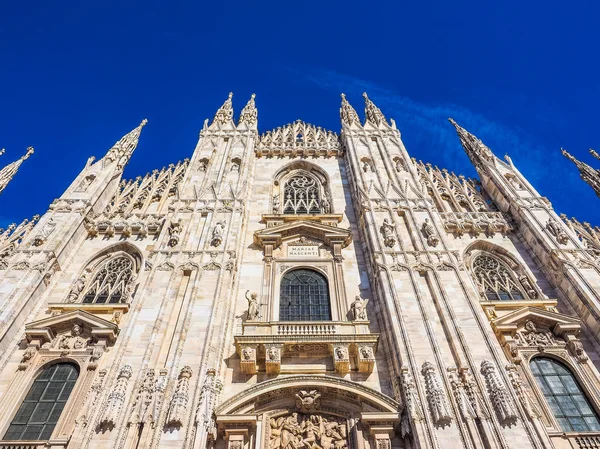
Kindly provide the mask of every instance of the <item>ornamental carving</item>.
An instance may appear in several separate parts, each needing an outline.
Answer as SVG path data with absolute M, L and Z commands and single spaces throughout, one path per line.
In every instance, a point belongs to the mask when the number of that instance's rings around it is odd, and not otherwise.
M 348 437 L 347 426 L 345 422 L 328 416 L 326 417 L 320 414 L 305 414 L 293 413 L 284 417 L 271 418 L 269 421 L 269 449 L 313 448 L 330 449 L 348 449 Z
M 524 329 L 517 333 L 514 338 L 520 346 L 531 346 L 539 348 L 544 348 L 544 347 L 557 345 L 557 342 L 551 332 L 538 330 L 536 324 L 530 320 L 525 323 Z
M 320 401 L 321 393 L 317 390 L 312 390 L 308 391 L 302 390 L 295 394 L 296 400 L 296 408 L 303 412 L 309 412 L 314 410 L 320 407 Z
M 432 418 L 436 425 L 444 426 L 449 424 L 452 420 L 452 416 L 448 404 L 446 395 L 433 366 L 430 362 L 425 362 L 422 367 L 422 373 L 424 377 L 426 393 Z
M 222 221 L 217 222 L 212 231 L 211 245 L 215 247 L 219 246 L 221 245 L 226 224 L 226 220 Z
M 181 427 L 183 424 L 189 400 L 188 394 L 189 386 L 189 381 L 192 375 L 192 371 L 189 366 L 185 366 L 180 372 L 175 392 L 170 402 L 167 414 L 166 425 L 174 427 Z
M 119 416 L 122 408 L 125 402 L 126 397 L 127 385 L 132 375 L 132 367 L 126 364 L 120 371 L 118 375 L 116 384 L 111 391 L 108 397 L 103 416 L 100 422 L 100 427 L 114 427 L 117 425 Z
M 506 424 L 512 424 L 516 422 L 518 417 L 514 404 L 507 389 L 498 373 L 494 364 L 488 360 L 484 360 L 481 364 L 481 373 L 484 377 L 492 404 L 501 423 Z
M 90 343 L 91 339 L 82 337 L 82 329 L 80 325 L 74 324 L 69 334 L 60 334 L 50 342 L 47 342 L 42 345 L 42 349 L 67 350 L 72 350 L 85 349 Z
M 513 388 L 523 408 L 530 419 L 535 419 L 540 417 L 541 413 L 531 395 L 530 391 L 525 387 L 524 383 L 519 374 L 515 365 L 511 363 L 506 365 L 506 370 L 510 379 Z
M 420 422 L 424 420 L 424 415 L 422 406 L 418 394 L 417 388 L 413 378 L 408 368 L 402 366 L 399 380 L 403 399 L 405 404 L 406 404 L 402 414 L 400 426 L 401 435 L 403 438 L 407 435 L 411 433 L 411 422 Z

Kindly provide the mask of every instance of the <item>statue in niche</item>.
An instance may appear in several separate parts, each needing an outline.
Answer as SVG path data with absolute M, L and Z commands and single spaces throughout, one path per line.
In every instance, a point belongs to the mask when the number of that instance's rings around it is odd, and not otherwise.
M 384 244 L 388 247 L 393 247 L 396 241 L 394 235 L 394 225 L 391 224 L 388 218 L 385 218 L 381 227 L 380 230 L 384 238 Z
M 240 166 L 238 162 L 232 162 L 231 168 L 230 171 L 233 172 L 239 172 Z
M 323 197 L 322 204 L 322 209 L 323 213 L 328 214 L 331 212 L 331 204 L 327 194 Z
M 253 321 L 259 319 L 259 307 L 257 299 L 257 294 L 253 293 L 248 296 L 249 290 L 244 294 L 248 302 L 248 306 L 247 321 Z
M 273 196 L 273 200 L 272 204 L 273 214 L 278 214 L 279 212 L 280 203 L 279 196 L 278 194 L 277 194 Z
M 212 232 L 212 237 L 211 244 L 214 246 L 219 246 L 222 242 L 222 238 L 223 234 L 226 224 L 226 220 L 222 221 L 217 222 Z
M 353 314 L 353 319 L 356 321 L 364 321 L 368 320 L 367 314 L 366 307 L 368 300 L 362 300 L 360 296 L 361 295 L 357 295 L 354 301 L 351 306 L 351 310 Z
M 76 280 L 71 287 L 67 299 L 69 303 L 75 303 L 80 296 L 85 286 L 86 280 L 86 274 L 84 273 L 81 277 Z

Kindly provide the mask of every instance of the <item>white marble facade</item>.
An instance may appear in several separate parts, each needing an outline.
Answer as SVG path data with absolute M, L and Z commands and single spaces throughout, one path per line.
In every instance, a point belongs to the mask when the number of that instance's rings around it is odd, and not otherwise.
M 260 134 L 254 95 L 235 121 L 231 94 L 204 129 L 190 159 L 130 182 L 120 179 L 146 121 L 122 138 L 98 162 L 92 158 L 64 194 L 42 216 L 0 233 L 0 434 L 0 448 L 138 449 L 145 448 L 201 449 L 599 448 L 600 240 L 594 227 L 558 216 L 549 201 L 533 188 L 508 158 L 500 160 L 482 142 L 452 121 L 480 177 L 475 181 L 412 159 L 404 146 L 398 129 L 366 95 L 364 121 L 342 95 L 340 134 L 300 121 Z

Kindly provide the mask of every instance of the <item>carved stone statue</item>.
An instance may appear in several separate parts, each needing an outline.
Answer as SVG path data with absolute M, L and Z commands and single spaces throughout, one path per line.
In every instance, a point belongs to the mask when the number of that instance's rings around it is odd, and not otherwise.
M 395 245 L 396 241 L 394 234 L 394 226 L 390 223 L 388 218 L 384 219 L 384 220 L 380 230 L 384 238 L 384 243 L 386 246 L 391 248 Z
M 213 229 L 212 233 L 212 237 L 211 244 L 214 246 L 219 246 L 222 242 L 222 238 L 223 234 L 226 224 L 226 220 L 222 221 L 217 222 Z
M 68 295 L 67 299 L 69 303 L 75 303 L 79 297 L 83 290 L 85 286 L 86 278 L 85 274 L 78 279 L 72 285 Z
M 325 195 L 322 200 L 322 209 L 323 213 L 327 214 L 331 212 L 331 205 L 327 195 Z
M 168 246 L 173 247 L 177 245 L 179 241 L 182 228 L 182 227 L 180 222 L 178 218 L 177 220 L 172 220 L 168 229 L 169 236 L 168 245 Z
M 44 244 L 47 240 L 50 235 L 55 230 L 56 224 L 51 217 L 46 224 L 42 228 L 40 232 L 35 236 L 33 240 L 32 245 L 38 247 Z
M 239 172 L 240 166 L 238 162 L 232 162 L 230 171 L 233 172 Z
M 248 308 L 247 321 L 253 321 L 259 319 L 259 307 L 257 299 L 257 294 L 253 293 L 248 296 L 249 290 L 244 294 L 248 302 Z
M 423 223 L 422 225 L 422 229 L 421 229 L 424 236 L 426 237 L 428 245 L 434 247 L 439 243 L 439 238 L 435 235 L 435 231 L 428 218 L 426 218 Z
M 368 300 L 362 300 L 360 296 L 361 295 L 357 295 L 354 301 L 351 306 L 352 314 L 353 312 L 353 317 L 355 321 L 359 321 L 368 320 L 367 314 L 366 307 Z
M 554 219 L 550 218 L 546 224 L 546 228 L 556 239 L 559 244 L 567 244 L 569 240 L 567 234 L 563 231 L 561 227 Z
M 278 194 L 277 194 L 273 196 L 272 209 L 273 207 L 273 214 L 278 214 L 279 212 L 280 203 L 279 196 Z

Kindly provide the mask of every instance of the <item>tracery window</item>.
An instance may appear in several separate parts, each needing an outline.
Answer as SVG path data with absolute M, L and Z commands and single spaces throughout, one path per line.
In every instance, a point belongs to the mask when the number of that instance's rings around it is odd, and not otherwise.
M 317 180 L 304 174 L 300 174 L 292 177 L 286 181 L 284 189 L 284 197 L 283 214 L 317 214 L 321 213 L 321 202 L 319 184 Z
M 327 321 L 331 320 L 331 314 L 328 285 L 327 279 L 321 274 L 313 270 L 307 269 L 297 269 L 288 272 L 283 276 L 280 285 L 280 306 L 279 321 Z
M 48 440 L 52 433 L 78 378 L 78 368 L 71 363 L 59 363 L 43 369 L 34 382 L 12 421 L 3 439 L 12 441 L 27 440 Z
M 83 297 L 83 303 L 96 303 L 100 304 L 107 303 L 117 303 L 127 300 L 130 292 L 134 275 L 134 264 L 132 259 L 124 255 L 111 258 L 98 268 Z
M 521 300 L 526 298 L 515 281 L 511 272 L 502 262 L 495 258 L 488 255 L 481 254 L 476 257 L 472 266 L 474 275 L 481 289 L 488 300 Z
M 573 431 L 577 432 L 600 431 L 600 423 L 599 418 L 571 371 L 561 363 L 548 357 L 535 357 L 530 362 L 530 368 L 553 414 L 559 423 L 562 431 L 569 432 Z

